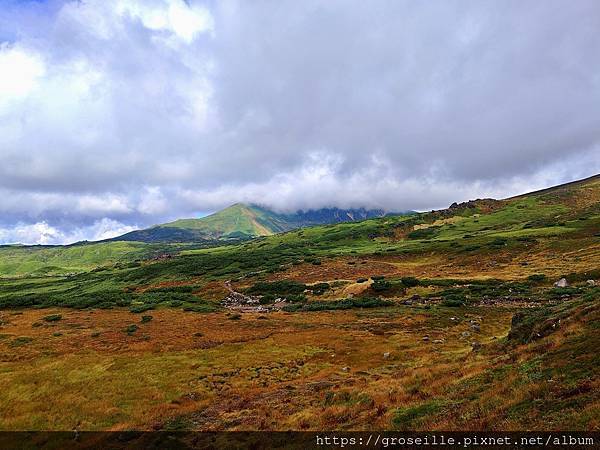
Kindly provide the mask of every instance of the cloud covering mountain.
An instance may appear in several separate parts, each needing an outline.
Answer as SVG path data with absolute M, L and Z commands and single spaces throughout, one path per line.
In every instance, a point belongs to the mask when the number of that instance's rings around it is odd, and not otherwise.
M 372 1 L 224 1 L 142 0 L 22 1 L 7 0 L 0 13 L 0 242 L 53 243 L 120 234 L 132 228 L 215 210 L 238 201 L 260 203 L 282 210 L 335 206 L 397 209 L 428 209 L 477 196 L 501 197 L 598 173 L 600 167 L 600 4 L 595 1 L 468 2 Z

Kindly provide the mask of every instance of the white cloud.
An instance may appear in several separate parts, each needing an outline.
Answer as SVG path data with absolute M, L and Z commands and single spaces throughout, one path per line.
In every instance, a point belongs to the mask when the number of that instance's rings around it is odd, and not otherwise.
M 35 244 L 48 245 L 53 245 L 68 244 L 84 240 L 100 240 L 112 238 L 134 230 L 136 227 L 124 224 L 107 218 L 103 218 L 90 226 L 77 228 L 67 232 L 61 230 L 48 224 L 44 221 L 31 224 L 26 224 L 20 223 L 13 227 L 7 228 L 0 228 L 0 243 L 9 244 L 26 244 L 31 245 Z
M 210 13 L 206 8 L 189 4 L 182 0 L 149 1 L 147 0 L 120 0 L 116 2 L 115 10 L 119 16 L 129 15 L 129 16 L 140 19 L 144 26 L 152 30 L 161 31 L 167 31 L 174 34 L 188 44 L 192 42 L 197 35 L 204 32 L 212 31 L 214 26 L 212 17 Z
M 504 196 L 599 173 L 600 113 L 600 4 L 594 0 L 582 0 L 568 7 L 560 0 L 547 0 L 542 8 L 535 2 L 511 2 L 509 7 L 492 3 L 384 1 L 323 2 L 318 0 L 268 2 L 189 0 L 63 0 L 55 2 L 12 2 L 10 8 L 0 8 L 0 27 L 11 43 L 0 43 L 0 227 L 30 226 L 41 240 L 75 239 L 98 235 L 91 226 L 105 218 L 124 224 L 148 225 L 223 207 L 237 201 L 259 202 L 285 209 L 331 206 L 374 206 L 392 209 L 427 209 L 478 196 Z
M 45 74 L 45 67 L 41 57 L 20 47 L 5 43 L 0 45 L 0 113 L 2 113 L 3 108 L 9 105 L 11 101 L 22 99 L 26 97 L 38 86 L 40 78 Z

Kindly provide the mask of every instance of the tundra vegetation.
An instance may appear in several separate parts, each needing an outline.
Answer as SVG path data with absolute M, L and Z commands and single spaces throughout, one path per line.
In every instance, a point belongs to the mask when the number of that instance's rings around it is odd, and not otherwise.
M 243 430 L 395 429 L 402 430 L 493 430 L 552 429 L 587 430 L 600 428 L 600 332 L 600 178 L 595 178 L 505 200 L 475 200 L 438 211 L 303 228 L 257 238 L 211 243 L 151 243 L 114 241 L 59 247 L 4 246 L 0 248 L 0 417 L 1 430 L 146 429 Z M 225 307 L 221 301 L 233 292 L 258 301 L 249 312 Z

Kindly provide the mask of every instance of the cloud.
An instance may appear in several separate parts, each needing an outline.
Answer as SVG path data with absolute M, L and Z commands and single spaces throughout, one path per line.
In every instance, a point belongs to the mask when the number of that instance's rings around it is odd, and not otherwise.
M 125 225 L 110 219 L 104 218 L 87 227 L 77 228 L 67 233 L 57 228 L 50 225 L 44 221 L 31 224 L 27 224 L 19 223 L 12 227 L 8 228 L 0 228 L 0 242 L 7 244 L 31 244 L 52 245 L 76 242 L 86 240 L 100 240 L 112 238 L 134 230 L 137 227 Z
M 237 201 L 253 201 L 285 210 L 326 206 L 373 206 L 391 209 L 428 209 L 475 197 L 506 196 L 600 172 L 600 34 L 600 4 L 585 0 L 567 6 L 561 0 L 497 3 L 386 1 L 358 2 L 286 1 L 277 2 L 153 0 L 53 0 L 46 2 L 9 2 L 0 16 L 0 114 L 0 226 L 7 228 L 45 223 L 69 239 L 76 230 L 86 230 L 105 218 L 130 226 L 143 226 L 217 209 Z

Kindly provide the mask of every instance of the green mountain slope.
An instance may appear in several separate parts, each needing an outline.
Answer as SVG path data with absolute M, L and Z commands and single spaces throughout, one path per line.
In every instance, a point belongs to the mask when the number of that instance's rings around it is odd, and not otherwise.
M 253 205 L 246 205 L 241 203 L 237 203 L 221 211 L 200 219 L 182 219 L 159 226 L 161 228 L 176 228 L 194 231 L 200 233 L 204 236 L 212 238 L 219 238 L 261 236 L 266 236 L 288 229 L 288 225 L 284 217 L 266 209 Z
M 205 217 L 194 219 L 182 219 L 143 230 L 134 231 L 111 240 L 151 242 L 182 242 L 205 241 L 224 239 L 243 239 L 261 236 L 267 236 L 301 227 L 323 224 L 327 224 L 361 220 L 387 215 L 383 210 L 347 209 L 329 208 L 284 214 L 253 204 L 249 205 L 241 203 L 237 203 L 227 208 Z

